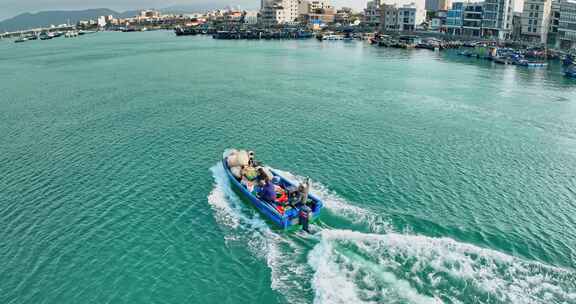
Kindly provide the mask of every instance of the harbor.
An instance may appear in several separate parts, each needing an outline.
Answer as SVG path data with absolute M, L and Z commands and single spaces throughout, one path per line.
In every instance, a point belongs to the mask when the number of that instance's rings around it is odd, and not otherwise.
M 321 41 L 361 42 L 367 47 L 396 48 L 410 50 L 416 50 L 421 49 L 442 52 L 457 52 L 459 56 L 492 61 L 498 64 L 508 64 L 531 68 L 543 68 L 552 63 L 562 62 L 561 70 L 567 78 L 574 78 L 576 51 L 566 51 L 510 41 L 505 41 L 474 39 L 460 39 L 434 33 L 422 32 L 408 32 L 404 33 L 390 32 L 371 32 L 364 29 L 347 26 L 338 28 L 318 29 L 314 30 L 304 26 L 263 27 L 259 25 L 243 25 L 236 22 L 218 26 L 211 26 L 207 24 L 185 25 L 150 27 L 146 24 L 138 26 L 112 27 L 106 30 L 127 33 L 151 31 L 171 31 L 177 37 L 204 35 L 217 40 L 271 40 L 314 39 Z M 51 28 L 37 29 L 4 35 L 4 37 L 11 37 L 15 43 L 22 43 L 36 40 L 40 41 L 51 40 L 57 38 L 73 38 L 106 31 L 95 28 L 84 29 L 74 26 L 64 26 L 57 28 Z
M 330 1 L 326 0 L 190 1 L 191 5 L 139 8 L 152 2 L 109 2 L 110 8 L 93 9 L 102 1 L 86 0 L 72 4 L 17 0 L 0 12 L 6 19 L 0 22 L 0 153 L 0 304 L 100 304 L 104 303 L 235 304 L 576 304 L 576 44 L 567 21 L 576 20 L 576 4 L 573 0 L 459 2 L 412 0 Z
M 377 47 L 364 40 L 285 39 L 281 40 L 217 40 L 208 35 L 177 37 L 171 30 L 138 32 L 102 32 L 76 39 L 37 40 L 21 44 L 0 41 L 2 105 L 0 132 L 3 138 L 0 181 L 5 199 L 0 216 L 8 229 L 0 229 L 0 237 L 9 250 L 2 251 L 3 303 L 73 303 L 138 302 L 189 303 L 313 303 L 318 295 L 327 293 L 339 301 L 344 295 L 331 287 L 346 279 L 354 303 L 404 301 L 409 295 L 433 303 L 435 297 L 445 302 L 484 303 L 521 301 L 538 304 L 571 302 L 576 291 L 576 273 L 571 248 L 561 245 L 573 239 L 571 190 L 576 164 L 575 82 L 560 73 L 558 61 L 544 68 L 532 69 L 457 55 L 462 49 L 440 51 Z M 296 184 L 310 178 L 311 192 L 324 204 L 318 219 L 310 225 L 311 234 L 300 231 L 284 232 L 241 191 L 224 166 L 222 152 L 229 148 L 250 149 L 262 163 Z M 377 275 L 394 275 L 412 289 L 407 291 Z M 357 270 L 382 286 L 374 290 Z M 498 286 L 490 292 L 473 286 Z M 34 272 L 22 282 L 18 274 Z M 529 232 L 509 227 L 525 227 L 531 223 Z M 541 248 L 543 235 L 550 240 Z M 373 298 L 358 298 L 370 292 Z

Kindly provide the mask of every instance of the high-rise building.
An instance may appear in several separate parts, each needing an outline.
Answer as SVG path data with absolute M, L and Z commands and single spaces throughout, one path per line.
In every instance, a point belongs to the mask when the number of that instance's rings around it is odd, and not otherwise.
M 560 22 L 560 13 L 561 1 L 552 1 L 550 16 L 549 26 L 548 33 L 547 42 L 550 43 L 554 43 L 559 41 L 558 38 L 558 30 Z
M 505 39 L 510 37 L 512 28 L 513 4 L 512 0 L 486 0 L 482 2 L 456 2 L 452 3 L 452 8 L 447 12 L 446 32 L 453 35 L 458 35 L 496 39 Z
M 464 2 L 456 2 L 452 4 L 452 8 L 447 12 L 446 23 L 446 32 L 447 34 L 459 36 L 462 35 L 463 20 Z
M 576 0 L 559 0 L 559 16 L 558 33 L 558 37 L 557 42 L 559 47 L 567 49 L 576 48 Z
M 546 43 L 548 32 L 550 25 L 550 17 L 552 5 L 552 0 L 525 0 L 522 16 L 522 35 L 524 39 L 534 42 Z
M 513 7 L 513 0 L 485 0 L 483 8 L 483 22 L 482 27 L 483 33 L 483 37 L 492 37 L 500 39 L 505 39 L 509 37 L 512 29 Z

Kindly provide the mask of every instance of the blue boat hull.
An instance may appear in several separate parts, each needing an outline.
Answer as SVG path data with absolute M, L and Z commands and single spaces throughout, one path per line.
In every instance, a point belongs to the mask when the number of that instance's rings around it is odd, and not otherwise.
M 271 204 L 261 200 L 253 194 L 234 177 L 227 163 L 226 158 L 223 157 L 222 164 L 233 188 L 235 188 L 238 192 L 264 215 L 279 227 L 286 230 L 299 229 L 303 228 L 302 227 L 299 216 L 300 212 L 299 208 L 287 210 L 283 215 L 275 208 Z M 316 221 L 319 217 L 323 206 L 323 202 L 313 194 L 309 194 L 309 198 L 315 203 L 309 218 L 309 222 Z M 274 171 L 272 171 L 272 175 L 280 177 L 282 184 L 290 186 L 296 186 L 290 181 Z

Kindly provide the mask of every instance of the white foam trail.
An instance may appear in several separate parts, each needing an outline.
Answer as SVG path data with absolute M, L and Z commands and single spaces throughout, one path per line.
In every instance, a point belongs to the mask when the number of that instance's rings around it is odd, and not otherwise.
M 576 303 L 576 273 L 534 262 L 526 261 L 495 251 L 481 248 L 446 238 L 433 238 L 415 235 L 395 234 L 368 234 L 345 230 L 323 230 L 321 234 L 321 241 L 310 253 L 309 262 L 315 271 L 313 285 L 316 291 L 314 303 L 393 303 L 398 302 L 421 303 L 459 303 Z
M 290 303 L 300 303 L 307 287 L 303 286 L 305 282 L 309 282 L 312 272 L 310 268 L 305 262 L 306 253 L 304 248 L 296 244 L 290 239 L 274 232 L 256 211 L 246 205 L 233 191 L 222 164 L 218 164 L 211 168 L 215 181 L 215 185 L 208 197 L 208 202 L 214 211 L 216 222 L 229 229 L 225 238 L 226 242 L 241 242 L 247 245 L 249 250 L 256 256 L 265 260 L 271 271 L 271 287 L 284 295 Z M 297 261 L 299 256 L 305 261 Z
M 362 224 L 367 225 L 370 232 L 383 233 L 392 231 L 391 225 L 389 223 L 383 216 L 359 207 L 339 196 L 335 193 L 319 182 L 312 180 L 311 185 L 311 192 L 323 201 L 326 208 L 332 212 L 335 215 L 356 224 Z M 304 181 L 304 177 L 292 174 L 291 172 L 275 169 L 274 170 L 286 178 L 294 182 L 300 183 Z
M 330 191 L 319 183 L 312 183 L 312 192 L 324 201 L 328 209 L 337 216 L 352 218 L 354 222 L 368 225 L 373 233 L 364 233 L 347 230 L 325 229 L 315 236 L 319 241 L 310 252 L 296 240 L 297 236 L 278 234 L 272 231 L 263 219 L 253 210 L 242 202 L 231 189 L 228 179 L 221 164 L 212 168 L 216 183 L 207 200 L 215 212 L 216 220 L 229 230 L 225 238 L 229 242 L 243 242 L 257 256 L 265 260 L 272 273 L 272 288 L 284 294 L 289 303 L 300 303 L 313 296 L 315 304 L 362 303 L 504 303 L 521 304 L 560 303 L 576 303 L 576 273 L 517 258 L 498 252 L 459 242 L 449 238 L 433 238 L 415 235 L 394 233 L 383 220 L 369 211 L 353 205 Z M 302 181 L 302 178 L 283 171 L 275 170 L 284 176 L 295 181 Z

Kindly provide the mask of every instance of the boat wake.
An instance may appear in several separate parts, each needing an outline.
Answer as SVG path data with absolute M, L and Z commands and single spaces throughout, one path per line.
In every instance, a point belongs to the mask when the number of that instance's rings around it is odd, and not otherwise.
M 250 207 L 238 197 L 232 189 L 222 164 L 220 163 L 211 168 L 215 182 L 214 187 L 208 197 L 208 201 L 215 214 L 216 221 L 225 229 L 225 240 L 228 245 L 235 242 L 248 246 L 249 251 L 266 262 L 271 271 L 272 288 L 285 296 L 289 303 L 300 303 L 303 296 L 313 298 L 310 282 L 312 275 L 312 269 L 306 262 L 307 253 L 312 246 L 306 245 L 313 238 L 303 234 L 296 234 L 289 238 L 275 232 L 271 228 L 255 209 Z
M 331 228 L 329 224 L 314 227 L 317 232 L 313 237 L 300 234 L 283 234 L 274 232 L 257 212 L 242 202 L 231 189 L 222 165 L 216 165 L 212 170 L 216 183 L 208 198 L 217 220 L 227 231 L 226 242 L 243 242 L 257 256 L 265 260 L 272 273 L 272 288 L 284 295 L 289 303 L 313 302 L 317 304 L 356 303 L 576 303 L 576 273 L 507 255 L 503 253 L 456 241 L 449 238 L 436 238 L 395 232 L 382 217 L 348 202 L 318 183 L 313 183 L 314 192 L 323 200 L 329 212 L 365 226 L 364 232 Z M 278 172 L 296 181 L 303 179 L 288 172 Z
M 516 303 L 574 303 L 576 299 L 576 273 L 534 262 L 526 261 L 498 252 L 459 242 L 449 238 L 433 238 L 421 236 L 392 233 L 384 234 L 368 234 L 345 230 L 326 230 L 321 232 L 320 242 L 309 254 L 309 263 L 315 270 L 313 285 L 316 291 L 314 303 Z

